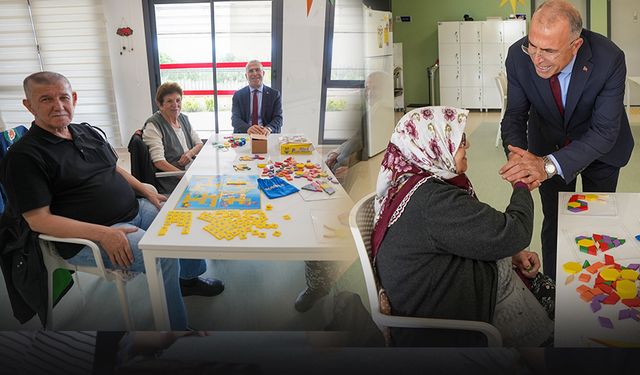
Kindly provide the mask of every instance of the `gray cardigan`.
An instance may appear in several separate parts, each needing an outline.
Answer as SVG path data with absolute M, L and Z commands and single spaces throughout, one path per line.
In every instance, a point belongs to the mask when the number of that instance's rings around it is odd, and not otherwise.
M 430 179 L 416 190 L 400 218 L 389 228 L 377 254 L 376 263 L 380 280 L 389 297 L 393 313 L 399 315 L 476 320 L 492 322 L 496 301 L 497 275 L 496 261 L 514 255 L 529 245 L 533 227 L 533 203 L 530 192 L 522 187 L 514 189 L 509 206 L 504 213 L 496 210 L 472 197 L 464 190 L 436 179 Z M 396 345 L 421 345 L 426 334 L 417 330 L 392 330 Z M 477 340 L 457 337 L 450 343 L 439 336 L 436 345 L 472 345 Z

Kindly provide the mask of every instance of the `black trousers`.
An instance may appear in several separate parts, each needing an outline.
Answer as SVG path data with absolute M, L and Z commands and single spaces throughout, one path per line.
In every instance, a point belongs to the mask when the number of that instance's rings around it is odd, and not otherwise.
M 542 202 L 544 219 L 542 227 L 541 238 L 544 273 L 556 281 L 556 266 L 558 210 L 558 192 L 574 192 L 576 187 L 576 178 L 569 185 L 559 176 L 554 176 L 553 178 L 546 181 L 539 187 Z M 620 168 L 609 165 L 596 160 L 580 173 L 582 180 L 582 188 L 583 192 L 615 192 L 618 180 Z

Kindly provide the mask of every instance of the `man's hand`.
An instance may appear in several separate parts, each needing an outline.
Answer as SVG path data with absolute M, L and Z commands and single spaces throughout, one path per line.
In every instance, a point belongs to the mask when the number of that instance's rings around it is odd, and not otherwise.
M 523 275 L 529 278 L 534 278 L 537 274 L 541 264 L 537 253 L 525 250 L 522 251 L 513 256 L 512 257 L 512 264 L 519 268 Z
M 529 186 L 530 190 L 540 185 L 547 177 L 544 167 L 544 162 L 541 157 L 539 157 L 521 148 L 509 145 L 508 148 L 510 152 L 507 163 L 500 168 L 499 172 L 502 178 L 512 183 L 520 181 L 524 182 Z
M 126 234 L 136 232 L 139 228 L 131 226 L 126 227 L 108 227 L 106 231 L 98 241 L 109 257 L 112 264 L 124 267 L 130 266 L 134 259 Z
M 270 129 L 264 126 L 253 124 L 247 131 L 248 135 L 254 134 L 265 135 L 265 136 L 269 135 L 270 131 Z
M 162 194 L 156 193 L 149 190 L 147 190 L 148 192 L 149 193 L 145 195 L 145 198 L 157 208 L 159 209 L 161 208 L 163 203 L 167 200 L 167 197 Z

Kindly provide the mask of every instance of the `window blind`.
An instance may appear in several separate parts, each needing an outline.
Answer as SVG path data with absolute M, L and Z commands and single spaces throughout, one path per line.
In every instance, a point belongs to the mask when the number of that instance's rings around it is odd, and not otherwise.
M 102 4 L 101 0 L 3 0 L 0 18 L 0 114 L 4 120 L 4 126 L 8 128 L 23 124 L 29 124 L 32 120 L 32 115 L 20 104 L 24 96 L 22 89 L 22 81 L 27 75 L 40 70 L 36 44 L 36 37 L 39 47 L 43 70 L 59 72 L 67 77 L 78 94 L 78 102 L 73 122 L 87 122 L 104 130 L 110 142 L 116 146 L 121 146 L 119 127 L 117 116 Z M 33 30 L 29 11 L 29 3 L 33 20 Z

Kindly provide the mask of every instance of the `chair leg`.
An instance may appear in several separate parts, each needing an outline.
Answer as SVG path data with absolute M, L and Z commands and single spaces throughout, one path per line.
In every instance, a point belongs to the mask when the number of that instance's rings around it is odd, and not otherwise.
M 126 288 L 123 281 L 119 279 L 116 279 L 115 282 L 117 286 L 120 302 L 127 330 L 128 331 L 133 331 L 133 325 L 128 304 L 128 300 L 126 292 Z
M 53 311 L 53 286 L 54 288 L 53 281 L 53 271 L 50 271 L 50 267 L 47 267 L 48 286 L 47 305 L 47 313 L 45 326 L 44 328 L 48 330 L 54 330 Z

